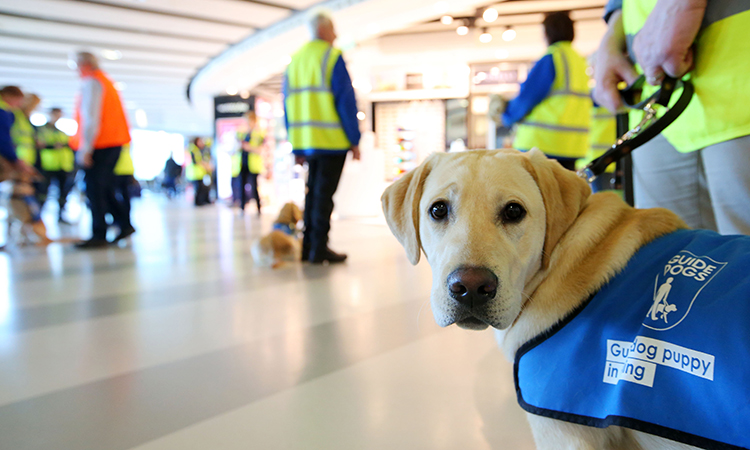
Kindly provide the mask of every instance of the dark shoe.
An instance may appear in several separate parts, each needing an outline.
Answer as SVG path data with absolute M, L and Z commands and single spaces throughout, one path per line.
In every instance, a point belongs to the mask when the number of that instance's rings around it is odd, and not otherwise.
M 325 262 L 334 263 L 339 263 L 344 262 L 347 258 L 347 254 L 339 254 L 327 248 L 323 250 L 318 252 L 312 251 L 309 256 L 309 261 L 314 264 L 321 264 Z
M 114 243 L 118 242 L 128 237 L 137 231 L 132 227 L 120 231 L 119 235 L 111 242 Z
M 77 242 L 75 245 L 76 248 L 81 249 L 89 249 L 106 247 L 110 243 L 105 239 L 96 239 L 92 238 L 92 239 Z
M 304 247 L 301 252 L 301 261 L 305 262 L 310 260 L 310 252 L 309 248 L 305 249 Z

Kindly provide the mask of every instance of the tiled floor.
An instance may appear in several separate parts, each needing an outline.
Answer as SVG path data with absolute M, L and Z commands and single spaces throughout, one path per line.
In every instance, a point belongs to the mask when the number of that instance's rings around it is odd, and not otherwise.
M 57 243 L 45 248 L 16 248 L 0 254 L 0 449 L 100 450 L 327 449 L 491 449 L 530 450 L 534 447 L 524 415 L 515 402 L 511 363 L 506 362 L 495 345 L 492 333 L 438 328 L 433 322 L 428 300 L 431 273 L 425 262 L 413 268 L 384 224 L 371 220 L 343 220 L 333 223 L 332 248 L 349 253 L 349 262 L 339 266 L 290 265 L 277 270 L 254 268 L 249 251 L 250 241 L 269 229 L 273 215 L 239 217 L 224 205 L 195 210 L 183 199 L 170 202 L 157 196 L 136 201 L 133 214 L 138 232 L 128 246 L 84 252 Z

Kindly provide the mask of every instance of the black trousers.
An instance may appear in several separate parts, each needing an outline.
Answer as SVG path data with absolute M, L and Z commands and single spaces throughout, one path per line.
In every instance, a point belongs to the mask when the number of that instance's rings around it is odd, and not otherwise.
M 194 190 L 194 202 L 195 206 L 202 206 L 210 203 L 210 187 L 204 184 L 203 180 L 193 180 Z
M 73 173 L 60 170 L 61 171 L 44 171 L 45 181 L 42 191 L 43 198 L 46 198 L 48 193 L 49 188 L 53 182 L 57 184 L 59 191 L 59 196 L 58 200 L 59 206 L 59 214 L 62 215 L 67 199 L 67 197 L 71 190 L 74 184 L 74 178 L 75 174 Z
M 315 252 L 324 250 L 328 242 L 328 234 L 330 230 L 330 218 L 334 207 L 333 196 L 338 186 L 346 158 L 347 151 L 328 154 L 319 154 L 306 157 L 308 168 L 307 190 L 305 200 L 304 220 L 305 228 L 303 242 L 303 252 Z
M 240 185 L 240 208 L 244 211 L 247 200 L 248 202 L 246 187 L 249 182 L 252 190 L 252 197 L 256 202 L 259 214 L 261 210 L 261 204 L 258 189 L 258 174 L 251 173 L 245 166 L 241 170 L 239 178 L 240 178 L 239 187 Z
M 134 181 L 133 175 L 115 175 L 115 191 L 116 197 L 123 207 L 124 212 L 128 218 L 130 217 L 131 207 L 131 198 L 130 187 Z M 117 223 L 121 228 L 125 225 Z
M 105 217 L 107 212 L 111 213 L 116 224 L 120 224 L 123 230 L 131 227 L 129 215 L 125 213 L 124 206 L 117 199 L 115 195 L 115 180 L 114 169 L 121 152 L 121 146 L 93 150 L 93 165 L 85 170 L 86 194 L 88 198 L 92 216 L 92 239 L 106 239 L 107 225 Z

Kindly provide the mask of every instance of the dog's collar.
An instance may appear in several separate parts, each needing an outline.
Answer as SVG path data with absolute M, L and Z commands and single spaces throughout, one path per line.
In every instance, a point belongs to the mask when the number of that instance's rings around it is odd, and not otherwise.
M 293 236 L 296 234 L 296 227 L 294 224 L 278 223 L 274 223 L 273 228 L 275 230 L 277 230 L 283 232 L 288 235 Z

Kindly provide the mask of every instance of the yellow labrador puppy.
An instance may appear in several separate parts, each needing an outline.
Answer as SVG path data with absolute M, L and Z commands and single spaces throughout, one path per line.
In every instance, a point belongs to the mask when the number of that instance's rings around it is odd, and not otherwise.
M 412 264 L 418 263 L 422 250 L 433 271 L 431 303 L 436 322 L 443 327 L 454 324 L 466 329 L 481 330 L 489 326 L 506 331 L 501 337 L 503 350 L 511 360 L 526 343 L 551 329 L 576 310 L 623 268 L 640 248 L 660 237 L 687 227 L 676 215 L 664 209 L 637 210 L 627 205 L 614 193 L 591 194 L 587 183 L 538 151 L 493 150 L 448 154 L 433 154 L 422 164 L 389 187 L 382 196 L 383 208 L 389 227 L 405 249 Z M 691 449 L 698 448 L 661 437 L 608 423 L 588 426 L 529 413 L 529 419 L 538 448 L 544 450 L 578 449 L 583 450 Z
M 281 267 L 285 261 L 299 261 L 301 258 L 301 246 L 298 236 L 297 223 L 303 219 L 303 212 L 294 202 L 288 202 L 281 209 L 278 216 L 273 225 L 273 230 L 267 235 L 254 241 L 251 246 L 251 253 L 256 265 L 263 267 L 270 267 L 275 269 Z

